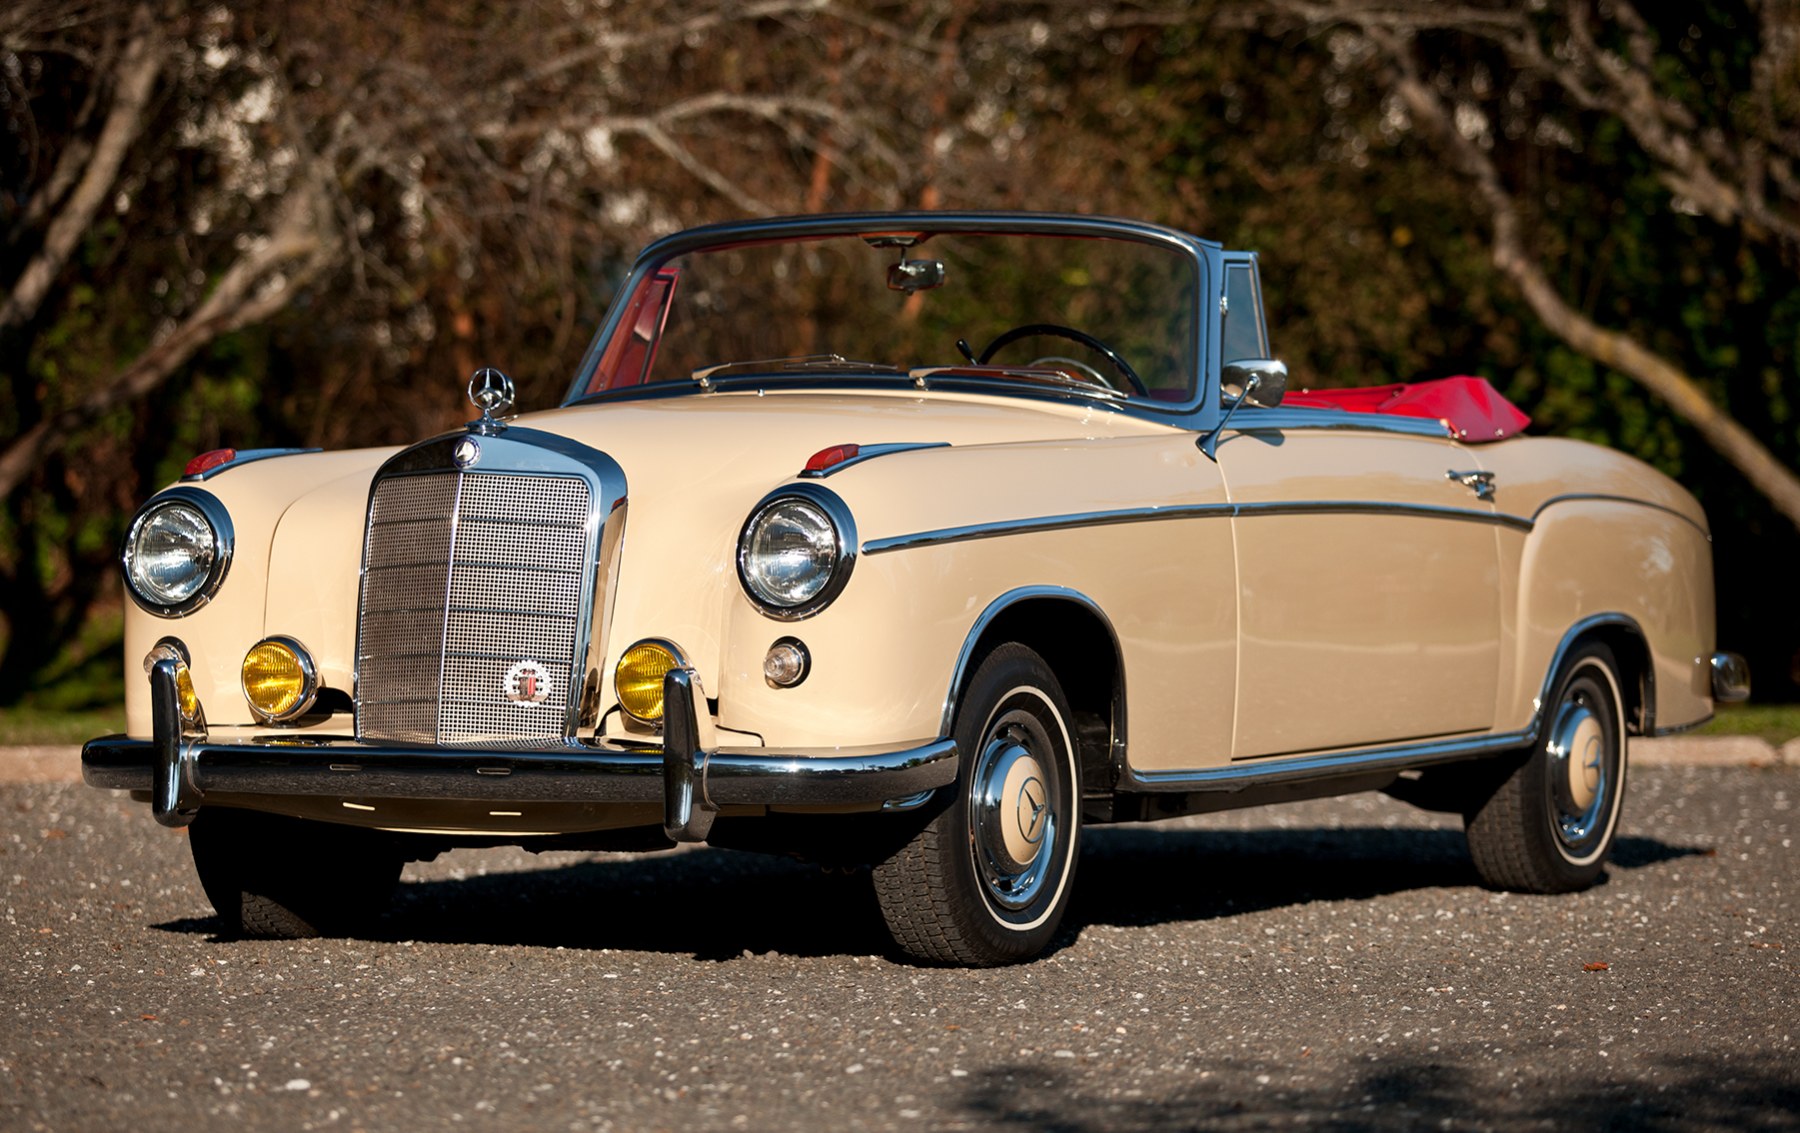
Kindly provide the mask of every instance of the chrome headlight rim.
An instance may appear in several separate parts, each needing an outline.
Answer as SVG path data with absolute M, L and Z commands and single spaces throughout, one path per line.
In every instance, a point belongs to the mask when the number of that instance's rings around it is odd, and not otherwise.
M 853 571 L 859 545 L 855 523 L 848 507 L 836 493 L 817 484 L 791 483 L 771 491 L 753 507 L 740 530 L 736 554 L 737 571 L 742 590 L 759 612 L 777 621 L 798 621 L 815 615 L 830 605 L 843 590 Z M 798 603 L 786 605 L 760 593 L 753 581 L 749 565 L 751 538 L 758 526 L 776 506 L 796 500 L 821 512 L 831 529 L 833 538 L 833 561 L 824 584 L 814 595 Z
M 196 488 L 177 486 L 168 489 L 151 498 L 133 517 L 120 548 L 120 562 L 127 592 L 141 609 L 158 617 L 175 618 L 194 612 L 209 603 L 216 594 L 228 573 L 234 551 L 235 539 L 233 526 L 224 505 L 212 493 Z M 137 556 L 137 542 L 145 524 L 160 512 L 178 506 L 183 506 L 199 513 L 212 535 L 212 559 L 205 576 L 193 594 L 177 602 L 165 602 L 141 590 L 132 570 Z

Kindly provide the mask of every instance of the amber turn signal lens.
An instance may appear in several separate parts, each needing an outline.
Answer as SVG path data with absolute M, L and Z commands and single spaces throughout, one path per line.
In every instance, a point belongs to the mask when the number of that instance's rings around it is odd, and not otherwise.
M 623 654 L 615 670 L 615 688 L 622 710 L 632 718 L 642 723 L 653 724 L 660 722 L 664 713 L 663 692 L 664 676 L 682 664 L 673 650 L 662 642 L 644 641 L 633 645 Z
M 186 666 L 182 665 L 177 670 L 177 692 L 179 712 L 184 722 L 191 724 L 198 720 L 200 709 L 197 693 L 194 687 L 190 673 Z
M 287 719 L 304 711 L 310 704 L 316 691 L 315 671 L 310 658 L 297 643 L 285 638 L 271 638 L 258 643 L 245 656 L 242 667 L 242 682 L 244 693 L 254 713 L 265 722 Z

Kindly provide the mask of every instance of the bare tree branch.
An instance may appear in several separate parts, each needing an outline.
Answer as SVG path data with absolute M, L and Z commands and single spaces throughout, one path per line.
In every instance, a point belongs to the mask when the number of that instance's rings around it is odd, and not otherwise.
M 140 5 L 134 13 L 131 37 L 121 55 L 115 77 L 116 89 L 112 106 L 80 180 L 47 229 L 43 246 L 28 262 L 0 310 L 0 329 L 33 319 L 51 285 L 86 232 L 114 184 L 127 153 L 143 125 L 145 109 L 166 56 L 148 8 Z
M 203 302 L 170 333 L 160 338 L 76 405 L 39 422 L 0 448 L 0 499 L 11 493 L 38 465 L 44 454 L 113 408 L 141 398 L 159 386 L 196 353 L 222 335 L 271 317 L 333 262 L 330 205 L 318 181 L 306 178 L 292 187 L 276 212 L 274 225 L 266 236 L 251 241 Z
M 1363 29 L 1395 66 L 1394 88 L 1413 117 L 1457 170 L 1472 181 L 1492 223 L 1492 261 L 1520 290 L 1530 307 L 1551 331 L 1581 353 L 1636 380 L 1671 406 L 1790 520 L 1800 528 L 1800 480 L 1753 435 L 1715 403 L 1689 374 L 1626 334 L 1599 325 L 1569 305 L 1530 252 L 1518 208 L 1488 155 L 1459 131 L 1443 95 L 1422 79 L 1407 37 L 1379 25 Z

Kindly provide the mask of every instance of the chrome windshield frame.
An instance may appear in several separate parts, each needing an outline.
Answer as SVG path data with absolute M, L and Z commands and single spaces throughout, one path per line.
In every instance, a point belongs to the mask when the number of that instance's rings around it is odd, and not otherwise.
M 1195 301 L 1188 355 L 1196 360 L 1195 396 L 1183 402 L 1159 402 L 1148 399 L 1087 399 L 1138 417 L 1196 431 L 1214 428 L 1221 414 L 1218 395 L 1218 301 L 1224 253 L 1221 245 L 1164 226 L 1113 217 L 1050 213 L 957 211 L 935 212 L 912 211 L 777 217 L 696 227 L 664 237 L 645 248 L 617 292 L 562 401 L 563 406 L 647 397 L 704 395 L 707 391 L 689 383 L 656 383 L 593 394 L 583 393 L 616 333 L 622 332 L 633 297 L 649 278 L 676 257 L 703 250 L 845 236 L 872 236 L 900 232 L 959 233 L 1127 240 L 1167 248 L 1190 257 L 1195 273 Z M 1082 398 L 1081 391 L 1061 388 L 1017 388 L 986 381 L 978 391 L 1041 399 L 1047 396 L 1059 400 Z

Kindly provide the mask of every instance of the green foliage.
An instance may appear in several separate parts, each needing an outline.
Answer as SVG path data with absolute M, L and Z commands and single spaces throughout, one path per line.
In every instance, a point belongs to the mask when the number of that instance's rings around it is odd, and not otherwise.
M 1800 737 L 1800 705 L 1748 703 L 1721 707 L 1713 720 L 1696 733 L 1703 736 L 1756 736 L 1778 746 Z

